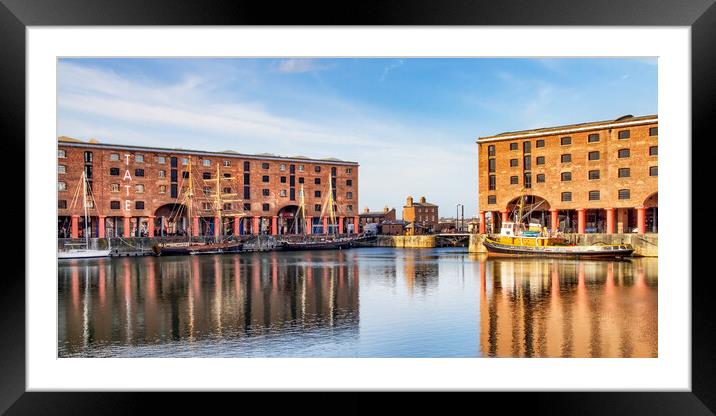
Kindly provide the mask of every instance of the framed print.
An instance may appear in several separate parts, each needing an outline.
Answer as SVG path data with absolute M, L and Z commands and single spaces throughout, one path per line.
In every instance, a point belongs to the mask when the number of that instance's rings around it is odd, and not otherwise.
M 136 408 L 136 391 L 438 391 L 507 392 L 532 398 L 510 401 L 526 411 L 711 414 L 714 406 L 710 279 L 692 276 L 692 253 L 703 247 L 691 239 L 709 229 L 692 219 L 691 166 L 708 166 L 690 157 L 707 133 L 714 94 L 713 45 L 716 9 L 710 2 L 644 4 L 637 0 L 619 6 L 512 2 L 499 7 L 474 4 L 357 6 L 350 19 L 324 20 L 290 7 L 268 15 L 253 4 L 169 6 L 80 2 L 23 4 L 3 1 L 3 108 L 10 172 L 24 172 L 23 203 L 12 202 L 10 229 L 23 218 L 24 232 L 12 238 L 11 249 L 24 248 L 25 263 L 10 259 L 2 296 L 4 328 L 2 408 L 10 414 L 35 413 L 58 406 L 71 413 L 106 411 L 125 413 Z M 482 396 L 499 403 L 505 394 Z

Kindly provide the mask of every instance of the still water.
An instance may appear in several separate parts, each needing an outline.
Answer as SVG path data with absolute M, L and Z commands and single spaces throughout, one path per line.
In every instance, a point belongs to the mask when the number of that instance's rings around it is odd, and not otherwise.
M 465 248 L 425 249 L 362 248 L 338 251 L 249 253 L 233 255 L 171 257 L 135 257 L 58 261 L 58 356 L 63 357 L 566 357 L 657 357 L 657 259 L 638 259 L 623 261 L 580 261 L 549 259 L 495 259 L 468 253 Z

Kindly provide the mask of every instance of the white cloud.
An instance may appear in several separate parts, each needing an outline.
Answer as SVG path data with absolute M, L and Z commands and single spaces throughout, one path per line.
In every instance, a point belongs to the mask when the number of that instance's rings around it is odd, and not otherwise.
M 384 69 L 379 79 L 379 82 L 384 82 L 389 73 L 393 70 L 403 65 L 405 60 L 401 59 L 396 59 L 390 64 L 386 67 Z
M 332 65 L 322 64 L 315 60 L 311 59 L 295 58 L 285 59 L 278 62 L 275 66 L 275 70 L 282 73 L 299 73 L 320 71 L 332 68 Z

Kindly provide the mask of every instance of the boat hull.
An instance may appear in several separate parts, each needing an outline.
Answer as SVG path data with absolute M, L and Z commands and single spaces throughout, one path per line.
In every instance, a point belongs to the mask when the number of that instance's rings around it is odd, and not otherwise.
M 352 247 L 353 243 L 352 241 L 342 241 L 340 242 L 284 242 L 282 246 L 283 250 L 291 251 L 312 250 L 326 250 L 343 249 Z
M 159 256 L 174 256 L 189 255 L 212 254 L 217 254 L 238 253 L 242 252 L 242 248 L 243 244 L 208 244 L 204 245 L 180 246 L 167 246 L 163 247 L 159 246 L 155 249 L 155 253 Z
M 58 253 L 58 259 L 73 259 L 88 258 L 109 257 L 111 250 L 69 250 L 67 251 Z
M 487 250 L 489 255 L 498 256 L 527 256 L 550 257 L 577 258 L 611 258 L 628 257 L 632 255 L 635 250 L 629 245 L 612 245 L 572 246 L 556 246 L 552 245 L 544 246 L 532 246 L 504 244 L 486 238 L 483 244 Z

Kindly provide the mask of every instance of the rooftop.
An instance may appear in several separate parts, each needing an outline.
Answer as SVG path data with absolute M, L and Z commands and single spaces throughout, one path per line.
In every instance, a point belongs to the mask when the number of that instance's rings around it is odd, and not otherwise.
M 615 119 L 574 124 L 564 125 L 534 129 L 523 130 L 510 132 L 506 132 L 491 136 L 482 137 L 478 138 L 477 142 L 500 140 L 523 137 L 524 136 L 539 136 L 553 134 L 559 132 L 566 133 L 574 131 L 587 130 L 610 126 L 614 127 L 622 125 L 632 125 L 641 124 L 658 121 L 658 115 L 648 115 L 635 117 L 631 115 L 626 115 Z
M 250 159 L 295 161 L 304 161 L 316 163 L 332 163 L 344 165 L 353 165 L 358 166 L 357 162 L 341 160 L 336 158 L 311 158 L 303 156 L 281 156 L 270 153 L 250 154 L 245 154 L 230 150 L 217 151 L 215 152 L 177 148 L 165 148 L 141 146 L 101 143 L 93 139 L 86 141 L 65 136 L 58 136 L 58 142 L 66 146 L 75 147 L 88 147 L 135 151 L 159 152 L 185 154 L 209 156 L 219 157 L 223 156 L 238 157 Z

